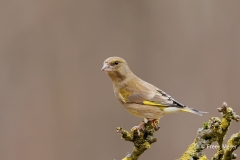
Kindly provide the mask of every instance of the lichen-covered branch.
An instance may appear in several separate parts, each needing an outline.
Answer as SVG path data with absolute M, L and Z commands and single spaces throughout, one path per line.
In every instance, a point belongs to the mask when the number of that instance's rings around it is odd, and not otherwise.
M 223 156 L 223 160 L 227 160 L 236 159 L 237 157 L 237 155 L 232 152 L 235 151 L 240 145 L 240 131 L 237 133 L 232 135 L 230 139 L 228 141 L 227 147 L 225 151 Z
M 223 141 L 226 134 L 230 125 L 232 120 L 239 121 L 239 117 L 235 112 L 234 113 L 232 108 L 228 107 L 226 103 L 224 102 L 221 108 L 218 108 L 218 111 L 222 113 L 223 118 L 221 120 L 217 117 L 213 117 L 206 123 L 204 123 L 203 127 L 198 130 L 197 136 L 193 143 L 188 147 L 187 151 L 184 152 L 180 159 L 181 160 L 189 160 L 194 159 L 205 160 L 208 158 L 204 155 L 203 151 L 204 149 L 209 147 L 213 142 L 217 141 L 217 142 L 219 146 L 217 153 L 212 157 L 212 160 L 225 160 L 225 156 L 227 152 L 228 149 L 224 150 L 223 147 Z M 231 159 L 226 159 L 228 160 L 232 159 L 236 156 L 231 153 L 228 153 L 230 158 Z
M 181 160 L 185 160 L 196 159 L 205 160 L 208 158 L 204 155 L 203 150 L 209 146 L 215 141 L 217 140 L 217 138 L 216 134 L 217 134 L 222 131 L 219 128 L 221 122 L 219 118 L 215 117 L 213 117 L 206 123 L 204 123 L 203 127 L 198 130 L 196 139 L 194 141 L 188 148 L 187 151 L 185 151 L 180 159 Z
M 137 160 L 143 152 L 150 148 L 152 143 L 156 142 L 158 140 L 153 135 L 155 131 L 154 127 L 151 121 L 147 122 L 149 123 L 144 123 L 144 129 L 141 129 L 140 132 L 140 136 L 138 133 L 136 129 L 133 129 L 129 132 L 125 130 L 124 131 L 121 127 L 117 127 L 117 133 L 120 133 L 122 138 L 127 141 L 133 142 L 134 144 L 134 148 L 132 152 L 133 153 L 128 154 L 123 160 Z M 154 122 L 157 124 L 160 122 L 156 121 Z
M 222 159 L 224 154 L 223 143 L 224 138 L 227 132 L 229 127 L 230 127 L 231 121 L 234 120 L 238 122 L 239 121 L 239 117 L 234 111 L 233 113 L 233 109 L 229 107 L 227 109 L 227 104 L 228 103 L 224 102 L 221 108 L 218 108 L 218 111 L 222 113 L 223 119 L 222 117 L 221 124 L 220 128 L 222 132 L 217 135 L 218 137 L 217 141 L 219 146 L 217 153 L 213 156 L 212 160 L 218 160 Z

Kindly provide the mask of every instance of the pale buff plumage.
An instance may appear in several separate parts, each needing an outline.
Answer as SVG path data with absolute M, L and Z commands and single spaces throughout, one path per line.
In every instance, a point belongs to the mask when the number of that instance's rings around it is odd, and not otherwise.
M 153 120 L 161 118 L 163 115 L 177 112 L 182 111 L 194 113 L 200 115 L 205 112 L 199 111 L 195 109 L 190 108 L 176 101 L 170 96 L 158 88 L 142 80 L 132 73 L 127 64 L 125 60 L 119 57 L 110 57 L 104 61 L 104 64 L 102 70 L 108 74 L 111 79 L 113 83 L 113 87 L 115 95 L 120 102 L 124 107 L 127 110 L 131 113 L 139 117 L 145 118 L 149 120 Z

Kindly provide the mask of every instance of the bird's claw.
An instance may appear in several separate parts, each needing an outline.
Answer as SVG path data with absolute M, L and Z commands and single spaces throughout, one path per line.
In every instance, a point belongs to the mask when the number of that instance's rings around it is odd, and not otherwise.
M 157 127 L 154 127 L 155 131 L 157 131 L 161 128 L 159 126 L 155 126 Z
M 156 132 L 157 131 L 161 128 L 156 124 L 156 122 L 158 120 L 155 119 L 153 120 L 152 121 L 153 126 Z
M 139 126 L 135 126 L 130 130 L 135 130 L 136 129 L 138 133 L 138 136 L 140 136 L 140 131 L 142 128 L 142 126 L 138 125 Z
M 146 123 L 142 122 L 137 126 L 135 126 L 131 129 L 133 130 L 136 129 L 138 133 L 138 136 L 140 136 L 140 131 L 144 125 Z

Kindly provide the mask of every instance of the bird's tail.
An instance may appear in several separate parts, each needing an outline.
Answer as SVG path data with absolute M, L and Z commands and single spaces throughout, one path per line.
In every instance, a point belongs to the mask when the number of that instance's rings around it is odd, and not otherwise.
M 207 112 L 199 111 L 199 110 L 191 108 L 185 107 L 186 108 L 182 108 L 181 111 L 188 112 L 196 114 L 200 116 L 202 116 L 202 113 L 209 113 Z

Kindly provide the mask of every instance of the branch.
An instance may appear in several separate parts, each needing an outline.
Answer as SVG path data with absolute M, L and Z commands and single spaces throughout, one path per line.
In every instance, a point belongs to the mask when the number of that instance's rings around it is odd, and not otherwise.
M 229 160 L 235 157 L 235 155 L 232 155 L 233 149 L 231 153 L 229 152 L 231 151 L 228 152 L 223 149 L 223 141 L 225 136 L 232 121 L 232 120 L 239 121 L 239 117 L 234 111 L 233 113 L 233 109 L 229 107 L 227 109 L 227 103 L 224 102 L 221 108 L 218 108 L 218 111 L 222 113 L 223 118 L 221 120 L 217 117 L 213 117 L 206 123 L 204 123 L 203 127 L 198 130 L 197 136 L 193 143 L 188 147 L 187 151 L 184 152 L 180 159 L 180 160 L 184 160 L 197 159 L 205 160 L 208 158 L 204 155 L 203 150 L 206 148 L 210 147 L 213 142 L 217 141 L 219 146 L 217 153 L 213 156 L 212 160 L 225 160 L 223 157 L 224 155 L 224 158 L 227 152 L 231 158 L 226 160 Z
M 237 157 L 237 155 L 232 152 L 237 149 L 240 145 L 240 131 L 237 133 L 232 135 L 230 139 L 228 140 L 228 144 L 226 149 L 224 153 L 223 159 L 226 160 L 236 159 Z
M 218 111 L 222 113 L 223 118 L 222 119 L 220 128 L 221 128 L 222 133 L 220 134 L 218 134 L 218 139 L 217 141 L 219 146 L 218 151 L 213 157 L 212 160 L 219 160 L 223 158 L 224 153 L 223 144 L 222 146 L 224 138 L 233 119 L 234 120 L 237 122 L 238 122 L 240 117 L 234 112 L 233 113 L 233 109 L 229 107 L 227 109 L 227 104 L 228 103 L 224 102 L 221 108 L 218 108 Z
M 134 127 L 130 132 L 130 134 L 128 131 L 124 130 L 120 127 L 117 127 L 117 133 L 120 133 L 122 138 L 126 141 L 129 141 L 134 143 L 134 147 L 133 151 L 124 158 L 121 160 L 137 160 L 143 152 L 150 148 L 152 143 L 156 142 L 158 140 L 153 135 L 155 131 L 154 126 L 153 126 L 151 121 L 148 121 L 148 123 L 144 123 L 144 131 L 142 128 L 140 131 L 140 135 L 138 135 L 138 133 L 136 129 Z M 155 121 L 156 125 L 158 125 L 159 121 Z

